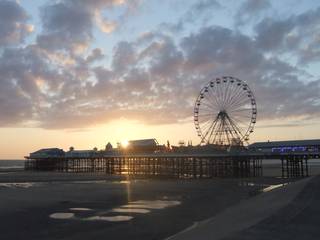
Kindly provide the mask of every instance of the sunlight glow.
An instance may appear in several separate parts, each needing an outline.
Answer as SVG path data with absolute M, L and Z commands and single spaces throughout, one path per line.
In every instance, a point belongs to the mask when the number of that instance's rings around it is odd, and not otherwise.
M 127 148 L 129 144 L 128 140 L 124 140 L 122 141 L 121 142 L 121 147 L 126 148 Z

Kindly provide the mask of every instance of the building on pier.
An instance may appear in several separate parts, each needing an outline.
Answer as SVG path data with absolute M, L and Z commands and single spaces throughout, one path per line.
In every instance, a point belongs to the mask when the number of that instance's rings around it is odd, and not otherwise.
M 157 140 L 153 138 L 154 139 L 146 139 L 132 140 L 128 141 L 128 142 L 127 146 L 123 147 L 121 147 L 120 151 L 123 153 L 154 153 L 158 152 L 165 151 L 166 148 L 165 145 L 159 145 L 158 141 Z
M 250 145 L 249 144 L 249 149 L 250 151 L 266 153 L 278 153 L 299 152 L 319 152 L 320 150 L 320 139 L 313 139 L 311 140 L 297 140 L 281 141 L 277 141 L 257 142 Z
M 37 159 L 37 158 L 41 159 L 42 158 L 59 157 L 63 157 L 65 154 L 65 153 L 62 149 L 56 148 L 47 148 L 45 149 L 41 149 L 32 153 L 30 153 L 30 158 Z
M 78 150 L 70 149 L 69 151 L 64 153 L 64 156 L 68 158 L 75 158 L 79 157 L 84 158 L 89 158 L 94 157 L 99 155 L 99 151 L 98 153 L 97 149 L 91 150 Z

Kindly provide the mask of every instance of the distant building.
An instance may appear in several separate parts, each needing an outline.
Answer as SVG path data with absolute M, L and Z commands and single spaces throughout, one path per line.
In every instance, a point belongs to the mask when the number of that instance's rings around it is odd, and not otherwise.
M 35 152 L 31 153 L 30 154 L 30 158 L 34 159 L 41 158 L 50 158 L 63 157 L 65 153 L 62 149 L 56 148 L 48 148 L 46 149 L 41 149 Z
M 319 152 L 320 150 L 320 139 L 315 139 L 311 140 L 300 140 L 282 141 L 278 141 L 258 142 L 254 143 L 248 146 L 249 150 L 254 151 L 256 151 L 266 153 L 274 153 L 295 152 Z
M 93 149 L 95 150 L 71 150 L 65 153 L 65 157 L 72 158 L 87 158 L 94 157 L 98 155 L 98 153 L 97 149 Z
M 105 148 L 106 151 L 111 151 L 113 148 L 112 144 L 109 142 L 108 143 Z
M 128 141 L 128 144 L 126 148 L 122 147 L 122 151 L 130 153 L 151 153 L 155 152 L 162 151 L 165 149 L 165 146 L 161 145 L 159 145 L 156 139 L 142 139 L 138 140 L 132 140 Z
M 205 154 L 224 153 L 227 151 L 227 146 L 223 145 L 210 144 L 193 146 L 189 144 L 188 146 L 178 144 L 180 145 L 178 146 L 171 146 L 171 151 L 176 153 L 191 154 L 200 154 L 198 153 Z
M 139 140 L 131 140 L 127 142 L 129 142 L 129 146 L 136 148 L 136 147 L 157 146 L 158 144 L 157 140 L 155 139 L 141 139 Z

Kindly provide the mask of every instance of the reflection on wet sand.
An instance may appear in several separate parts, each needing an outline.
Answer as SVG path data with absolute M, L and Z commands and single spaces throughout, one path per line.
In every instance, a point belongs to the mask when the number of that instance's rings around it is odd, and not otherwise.
M 74 213 L 60 212 L 62 213 L 54 213 L 50 215 L 50 218 L 57 219 L 70 219 L 74 217 Z
M 87 208 L 69 208 L 69 210 L 74 211 L 90 211 L 93 209 Z
M 157 210 L 175 206 L 182 204 L 180 201 L 168 200 L 139 200 L 137 201 L 129 201 L 128 204 L 120 206 L 120 207 L 109 210 L 108 211 L 95 213 L 95 215 L 90 217 L 83 217 L 75 216 L 75 213 L 67 212 L 54 213 L 50 215 L 50 218 L 57 219 L 72 219 L 88 221 L 103 221 L 116 222 L 129 221 L 133 219 L 133 216 L 125 216 L 121 215 L 113 216 L 104 216 L 110 213 L 115 213 L 138 214 L 146 214 L 151 212 L 151 210 Z M 95 211 L 94 209 L 81 207 L 75 208 L 69 208 L 70 211 L 78 212 Z
M 248 187 L 252 187 L 256 186 L 260 188 L 259 192 L 263 192 L 265 193 L 274 190 L 274 189 L 282 187 L 288 184 L 290 184 L 290 182 L 287 182 L 279 184 L 275 184 L 269 185 L 271 184 L 256 183 L 244 181 L 240 181 L 242 182 L 239 182 L 239 186 Z
M 262 191 L 264 192 L 268 192 L 280 187 L 282 187 L 288 184 L 286 183 L 282 184 L 274 185 L 270 185 L 270 186 L 263 189 Z
M 13 188 L 29 188 L 34 186 L 35 184 L 36 183 L 29 182 L 25 182 L 23 183 L 0 183 L 0 187 Z
M 103 221 L 116 222 L 129 221 L 134 218 L 131 216 L 124 216 L 118 215 L 120 216 L 95 216 L 83 219 L 83 220 L 94 221 Z
M 112 212 L 127 213 L 149 213 L 150 211 L 150 210 L 138 208 L 116 208 L 112 209 Z
M 160 200 L 151 201 L 147 200 L 140 200 L 138 201 L 133 201 L 126 205 L 124 205 L 121 207 L 128 208 L 136 208 L 155 209 L 162 209 L 173 206 L 176 206 L 182 203 L 179 201 Z

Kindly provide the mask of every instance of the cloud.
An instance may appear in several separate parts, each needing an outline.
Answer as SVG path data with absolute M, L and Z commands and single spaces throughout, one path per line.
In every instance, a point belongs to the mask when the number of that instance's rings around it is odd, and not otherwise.
M 221 5 L 218 1 L 214 0 L 200 0 L 198 1 L 197 1 L 193 4 L 191 6 L 186 12 L 182 18 L 180 23 L 178 25 L 189 23 L 189 24 L 193 24 L 198 21 L 200 20 L 204 24 L 205 24 L 213 18 L 214 18 L 214 14 L 211 14 L 223 8 L 222 7 Z
M 267 10 L 271 8 L 271 4 L 269 0 L 245 0 L 240 6 L 235 15 L 235 19 L 236 23 L 237 26 L 244 25 L 248 22 L 254 20 L 262 13 Z
M 37 41 L 40 46 L 47 49 L 56 50 L 67 50 L 72 49 L 77 52 L 78 51 L 83 52 L 88 47 L 93 38 L 93 30 L 96 25 L 102 32 L 109 33 L 114 31 L 119 24 L 115 21 L 111 20 L 104 16 L 104 10 L 108 9 L 112 9 L 117 6 L 124 6 L 128 9 L 133 8 L 138 1 L 133 1 L 130 3 L 124 0 L 123 1 L 117 0 L 97 0 L 87 1 L 81 0 L 77 1 L 73 0 L 64 0 L 47 4 L 41 8 L 41 18 L 44 32 L 37 37 Z
M 192 7 L 192 8 L 194 11 L 194 13 L 201 13 L 205 11 L 208 11 L 208 9 L 213 8 L 221 8 L 221 7 L 220 3 L 215 0 L 199 0 L 201 1 L 197 1 Z
M 186 53 L 187 60 L 186 61 L 187 70 L 191 72 L 208 76 L 212 75 L 217 76 L 227 74 L 233 75 L 247 81 L 252 88 L 256 96 L 259 109 L 259 117 L 265 119 L 282 117 L 305 116 L 319 116 L 319 98 L 318 93 L 320 89 L 320 81 L 316 80 L 308 83 L 305 83 L 298 79 L 299 73 L 299 69 L 288 64 L 275 57 L 271 58 L 265 57 L 263 50 L 255 47 L 255 40 L 236 32 L 223 28 L 205 28 L 197 34 L 191 35 L 183 40 L 182 45 Z
M 17 2 L 11 1 L 1 0 L 0 3 L 0 46 L 13 45 L 17 44 L 22 43 L 27 35 L 33 32 L 33 26 L 27 23 L 29 18 L 26 12 Z
M 305 12 L 298 15 L 294 15 L 284 19 L 264 18 L 255 27 L 257 48 L 278 54 L 283 53 L 291 54 L 298 59 L 299 64 L 306 64 L 317 61 L 319 60 L 320 54 L 319 42 L 320 36 L 318 33 L 320 29 L 320 8 L 316 8 Z
M 304 119 L 320 117 L 319 104 L 320 80 L 313 76 L 307 83 L 300 79 L 306 75 L 305 69 L 281 58 L 281 53 L 301 53 L 308 50 L 308 60 L 299 61 L 315 61 L 319 56 L 313 30 L 318 29 L 317 9 L 283 19 L 263 19 L 256 26 L 254 36 L 247 35 L 239 31 L 224 27 L 212 25 L 187 33 L 181 38 L 158 31 L 148 31 L 130 40 L 123 40 L 116 43 L 111 53 L 109 65 L 103 62 L 106 54 L 94 44 L 93 27 L 97 24 L 95 12 L 106 7 L 116 7 L 126 3 L 122 1 L 109 1 L 97 0 L 89 1 L 56 1 L 44 6 L 42 18 L 43 31 L 39 33 L 36 42 L 3 49 L 0 54 L 0 109 L 2 113 L 0 117 L 0 126 L 10 125 L 21 126 L 31 122 L 35 127 L 50 128 L 80 128 L 124 118 L 150 124 L 178 123 L 192 118 L 194 102 L 201 87 L 213 77 L 225 75 L 232 75 L 248 82 L 257 99 L 259 118 L 263 120 L 274 119 Z M 207 4 L 215 2 L 201 1 L 199 7 L 200 11 Z M 288 41 L 295 33 L 295 41 Z M 273 33 L 273 38 L 268 39 L 268 34 Z M 292 50 L 292 46 L 298 46 L 298 50 Z M 306 48 L 300 46 L 307 43 Z
M 113 32 L 116 28 L 117 27 L 117 23 L 113 21 L 107 20 L 109 19 L 104 19 L 101 14 L 101 12 L 97 11 L 95 14 L 95 19 L 97 24 L 101 31 L 105 33 L 109 33 Z
M 39 45 L 44 48 L 53 50 L 56 49 L 68 49 L 75 46 L 84 46 L 88 45 L 92 38 L 92 26 L 93 28 L 92 18 L 90 14 L 86 9 L 74 7 L 71 3 L 59 2 L 52 5 L 47 5 L 42 8 L 42 12 L 41 16 L 43 28 L 44 29 L 42 34 L 38 36 L 37 41 Z

